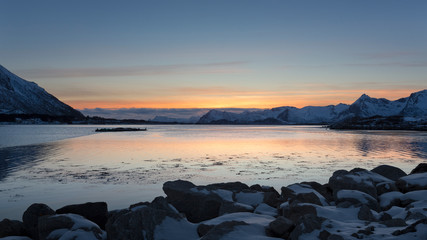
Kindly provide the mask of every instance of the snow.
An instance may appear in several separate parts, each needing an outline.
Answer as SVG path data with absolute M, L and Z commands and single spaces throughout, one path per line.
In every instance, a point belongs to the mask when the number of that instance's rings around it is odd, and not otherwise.
M 154 238 L 157 240 L 168 240 L 172 239 L 177 240 L 184 240 L 199 239 L 197 232 L 197 224 L 190 223 L 186 220 L 177 220 L 170 217 L 166 217 L 160 225 L 156 226 L 154 233 Z
M 414 191 L 404 194 L 399 198 L 402 200 L 411 200 L 416 201 L 427 200 L 427 190 L 417 190 L 419 191 Z
M 264 193 L 260 192 L 250 193 L 241 192 L 236 194 L 236 200 L 237 202 L 253 206 L 255 207 L 256 206 L 263 202 L 264 197 Z
M 396 199 L 400 199 L 401 196 L 403 196 L 403 193 L 395 191 L 394 192 L 390 192 L 382 194 L 379 198 L 380 206 L 382 208 L 384 208 L 390 205 L 391 202 Z
M 278 215 L 278 213 L 277 209 L 270 206 L 264 203 L 262 203 L 258 205 L 258 206 L 254 211 L 254 213 L 268 215 L 273 217 Z
M 275 219 L 274 217 L 266 215 L 262 215 L 254 213 L 244 212 L 239 212 L 237 213 L 232 213 L 223 215 L 213 219 L 202 222 L 203 224 L 210 225 L 217 225 L 227 221 L 242 221 L 248 224 L 257 224 L 266 227 Z
M 79 215 L 69 213 L 71 214 L 58 214 L 53 216 L 64 216 L 70 218 L 75 224 L 69 229 L 58 229 L 53 231 L 49 234 L 47 238 L 57 238 L 60 236 L 59 240 L 83 240 L 87 239 L 88 240 L 92 239 L 97 240 L 97 236 L 95 236 L 93 232 L 89 231 L 82 230 L 85 229 L 100 228 L 96 224 Z M 102 230 L 102 239 L 106 239 L 106 233 Z
M 371 196 L 365 193 L 355 190 L 341 190 L 337 192 L 337 198 L 340 199 L 357 199 L 360 203 L 364 204 L 368 204 L 371 200 L 372 201 L 376 202 L 376 199 L 375 199 Z
M 427 172 L 423 173 L 412 174 L 401 178 L 400 179 L 405 181 L 408 184 L 414 186 L 414 185 L 422 187 L 427 187 Z
M 220 189 L 216 189 L 218 190 L 213 190 L 212 192 L 220 197 L 224 200 L 227 201 L 231 202 L 235 201 L 233 199 L 233 192 L 228 190 Z

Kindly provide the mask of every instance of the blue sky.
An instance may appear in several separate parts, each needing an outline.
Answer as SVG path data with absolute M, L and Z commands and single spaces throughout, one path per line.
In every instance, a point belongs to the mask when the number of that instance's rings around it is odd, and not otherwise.
M 2 24 L 0 42 L 0 64 L 27 80 L 34 81 L 65 102 L 76 108 L 215 108 L 224 107 L 251 108 L 267 108 L 289 105 L 300 107 L 308 105 L 323 105 L 354 102 L 363 92 L 375 97 L 398 98 L 408 96 L 412 92 L 427 88 L 427 1 L 395 1 L 391 0 L 373 1 L 45 1 L 3 0 L 0 18 Z

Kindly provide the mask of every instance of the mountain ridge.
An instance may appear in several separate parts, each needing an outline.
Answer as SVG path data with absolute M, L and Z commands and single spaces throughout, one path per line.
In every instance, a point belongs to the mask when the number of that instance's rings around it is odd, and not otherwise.
M 0 114 L 12 115 L 13 114 L 21 115 L 25 114 L 32 115 L 36 114 L 40 115 L 59 116 L 65 116 L 77 119 L 81 119 L 84 118 L 83 114 L 64 103 L 35 83 L 25 80 L 14 74 L 1 65 L 0 66 Z

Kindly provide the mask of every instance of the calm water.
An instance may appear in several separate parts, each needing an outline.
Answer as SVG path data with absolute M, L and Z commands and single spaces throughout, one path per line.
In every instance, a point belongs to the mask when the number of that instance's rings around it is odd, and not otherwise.
M 90 201 L 107 201 L 110 209 L 123 208 L 140 201 L 150 201 L 156 196 L 163 195 L 161 187 L 164 182 L 169 180 L 184 179 L 199 184 L 232 181 L 240 181 L 249 185 L 257 183 L 275 187 L 280 193 L 280 187 L 300 181 L 317 181 L 324 184 L 335 170 L 359 167 L 370 169 L 381 164 L 388 164 L 400 167 L 404 171 L 408 172 L 421 162 L 425 162 L 427 158 L 427 133 L 406 131 L 335 131 L 315 126 L 204 126 L 182 125 L 136 126 L 149 128 L 147 132 L 93 133 L 97 126 L 39 125 L 0 126 L 0 219 L 5 217 L 20 219 L 25 209 L 33 202 L 43 202 L 55 209 L 68 204 Z

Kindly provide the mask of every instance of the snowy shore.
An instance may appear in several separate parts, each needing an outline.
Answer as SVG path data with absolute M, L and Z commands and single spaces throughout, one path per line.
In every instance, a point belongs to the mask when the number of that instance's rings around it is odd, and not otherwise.
M 238 182 L 212 184 L 205 186 L 197 186 L 190 182 L 181 180 L 165 182 L 162 189 L 168 197 L 157 197 L 151 202 L 136 203 L 125 209 L 108 211 L 106 202 L 87 203 L 66 206 L 55 211 L 45 204 L 37 203 L 30 206 L 23 214 L 22 221 L 3 219 L 0 223 L 0 239 L 59 239 L 63 240 L 74 239 L 118 240 L 125 239 L 167 239 L 182 240 L 201 239 L 207 240 L 216 239 L 320 239 L 324 240 L 343 239 L 427 239 L 427 163 L 421 163 L 408 174 L 395 167 L 384 165 L 368 170 L 357 168 L 350 171 L 342 170 L 334 172 L 327 183 L 322 185 L 316 182 L 295 183 L 280 189 L 280 193 L 272 187 L 256 185 L 251 186 Z

